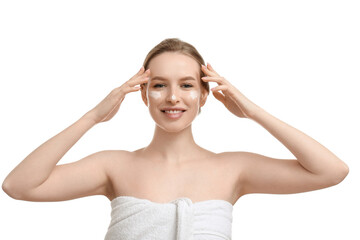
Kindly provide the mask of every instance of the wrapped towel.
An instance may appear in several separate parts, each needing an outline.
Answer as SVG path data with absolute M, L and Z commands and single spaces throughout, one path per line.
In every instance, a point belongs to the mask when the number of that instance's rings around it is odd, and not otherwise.
M 168 203 L 157 203 L 146 199 L 142 199 L 129 196 L 121 196 L 111 200 L 111 221 L 106 235 L 104 240 L 206 240 L 231 240 L 232 214 L 233 206 L 230 202 L 223 200 L 208 200 L 194 203 L 188 198 L 179 198 Z

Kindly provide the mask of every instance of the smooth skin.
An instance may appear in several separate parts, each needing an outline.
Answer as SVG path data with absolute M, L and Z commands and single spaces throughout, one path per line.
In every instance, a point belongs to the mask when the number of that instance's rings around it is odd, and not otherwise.
M 111 201 L 115 196 L 110 182 L 109 174 L 114 167 L 113 159 L 124 160 L 119 157 L 119 152 L 126 159 L 128 151 L 102 151 L 90 155 L 76 162 L 60 165 L 56 165 L 69 149 L 90 129 L 98 123 L 109 121 L 118 111 L 127 93 L 139 91 L 140 87 L 135 86 L 149 81 L 150 72 L 142 67 L 139 72 L 121 86 L 112 90 L 108 96 L 95 107 L 73 124 L 41 145 L 31 153 L 8 175 L 3 184 L 3 190 L 10 196 L 16 199 L 31 201 L 59 201 L 94 195 L 106 195 Z M 238 197 L 251 193 L 294 193 L 308 191 L 332 186 L 341 182 L 347 176 L 349 169 L 347 165 L 327 149 L 315 140 L 271 115 L 248 99 L 227 80 L 216 72 L 211 65 L 200 67 L 206 75 L 202 80 L 219 84 L 212 91 L 215 98 L 223 103 L 225 107 L 237 117 L 250 119 L 261 125 L 293 153 L 296 159 L 276 159 L 249 152 L 227 152 L 223 155 L 232 162 L 233 168 L 237 173 L 241 190 Z
M 248 118 L 256 122 L 262 126 L 292 152 L 296 159 L 276 159 L 249 152 L 234 152 L 228 153 L 228 157 L 234 159 L 238 169 L 242 184 L 241 196 L 250 193 L 269 193 L 280 194 L 295 193 L 315 190 L 335 185 L 339 183 L 347 176 L 349 169 L 347 165 L 326 148 L 316 141 L 302 132 L 271 115 L 249 100 L 237 89 L 228 81 L 217 73 L 208 62 L 207 67 L 202 65 L 202 70 L 207 75 L 201 79 L 206 82 L 215 82 L 219 85 L 211 90 L 215 98 L 224 104 L 226 108 L 236 116 L 242 118 Z
M 112 191 L 107 173 L 111 166 L 108 160 L 114 158 L 114 152 L 110 151 L 101 151 L 90 155 L 76 162 L 60 165 L 56 165 L 65 154 L 85 133 L 95 125 L 99 123 L 109 121 L 118 111 L 123 100 L 128 93 L 137 91 L 141 88 L 136 86 L 138 85 L 147 82 L 149 78 L 150 70 L 145 71 L 144 67 L 140 67 L 142 68 L 129 80 L 119 87 L 114 89 L 95 107 L 70 126 L 41 145 L 26 157 L 7 177 L 4 181 L 2 187 L 5 192 L 14 199 L 30 201 L 60 201 L 73 199 L 93 195 L 104 195 L 111 199 Z

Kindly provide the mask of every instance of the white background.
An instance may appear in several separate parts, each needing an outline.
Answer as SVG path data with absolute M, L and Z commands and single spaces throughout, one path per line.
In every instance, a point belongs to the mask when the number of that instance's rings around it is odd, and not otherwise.
M 251 100 L 271 114 L 307 134 L 325 146 L 350 166 L 350 174 L 341 184 L 326 189 L 305 193 L 286 195 L 256 194 L 243 196 L 234 206 L 233 219 L 233 239 L 251 240 L 270 239 L 347 239 L 359 239 L 359 153 L 359 109 L 360 51 L 360 9 L 357 1 L 308 1 L 222 1 L 221 5 L 214 1 L 0 1 L 0 102 L 1 106 L 0 143 L 0 178 L 1 182 L 14 167 L 38 146 L 70 125 L 104 98 L 112 89 L 121 85 L 139 70 L 149 50 L 165 38 L 177 37 L 194 45 L 206 61 L 211 63 L 217 72 L 229 81 Z M 110 221 L 110 203 L 102 195 L 61 202 L 29 202 L 13 200 L 0 190 L 0 239 L 103 239 Z M 193 131 L 196 143 L 214 152 L 233 151 L 250 151 L 277 158 L 291 158 L 295 157 L 280 142 L 254 121 L 234 116 L 210 94 L 201 114 L 193 121 Z M 146 146 L 152 139 L 154 122 L 140 96 L 140 91 L 127 95 L 118 113 L 111 121 L 95 126 L 81 138 L 59 163 L 72 162 L 97 151 L 108 149 L 122 149 L 131 151 Z M 217 83 L 210 83 L 210 87 L 215 87 Z

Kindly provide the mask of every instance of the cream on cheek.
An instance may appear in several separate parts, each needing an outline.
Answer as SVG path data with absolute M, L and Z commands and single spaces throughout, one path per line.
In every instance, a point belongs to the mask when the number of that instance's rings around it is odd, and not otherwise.
M 190 97 L 194 100 L 198 98 L 198 94 L 197 91 L 193 90 L 191 91 L 190 92 Z
M 157 99 L 161 98 L 162 95 L 161 92 L 157 91 L 149 91 L 149 97 L 154 98 L 152 99 Z
M 194 90 L 192 90 L 187 93 L 187 94 L 189 101 L 194 102 L 191 104 L 194 104 L 193 107 L 194 105 L 197 110 L 199 107 L 200 102 L 199 99 L 199 95 L 198 91 Z

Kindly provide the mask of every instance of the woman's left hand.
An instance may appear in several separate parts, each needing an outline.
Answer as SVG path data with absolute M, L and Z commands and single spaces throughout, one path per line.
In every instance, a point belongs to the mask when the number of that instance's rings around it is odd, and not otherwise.
M 201 70 L 207 75 L 200 80 L 207 82 L 211 81 L 215 82 L 219 85 L 211 89 L 213 93 L 214 97 L 223 103 L 227 109 L 235 115 L 242 118 L 250 118 L 260 109 L 257 105 L 253 103 L 248 99 L 236 88 L 231 84 L 223 77 L 220 76 L 212 67 L 208 62 L 207 67 L 202 64 Z M 222 90 L 222 93 L 218 92 Z

